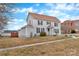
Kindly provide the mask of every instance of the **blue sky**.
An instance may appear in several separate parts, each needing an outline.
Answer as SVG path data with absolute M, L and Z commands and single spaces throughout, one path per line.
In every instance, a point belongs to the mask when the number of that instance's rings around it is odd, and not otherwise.
M 14 22 L 8 22 L 8 26 L 7 26 L 9 30 L 17 30 L 21 28 L 22 27 L 27 24 L 26 20 L 28 13 L 28 12 L 32 12 L 40 14 L 44 14 L 49 16 L 53 16 L 57 17 L 62 23 L 65 19 L 66 20 L 70 19 L 68 20 L 74 20 L 79 19 L 79 3 L 16 3 L 14 6 L 15 8 L 11 10 L 13 13 L 14 19 L 10 19 Z

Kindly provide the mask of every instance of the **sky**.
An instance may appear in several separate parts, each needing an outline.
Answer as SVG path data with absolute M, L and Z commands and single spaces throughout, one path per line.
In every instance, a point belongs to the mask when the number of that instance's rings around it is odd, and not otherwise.
M 27 25 L 27 20 L 26 22 L 27 18 L 28 12 L 39 13 L 37 14 L 42 14 L 50 16 L 55 16 L 56 17 L 62 22 L 66 20 L 74 20 L 79 19 L 79 3 L 17 3 L 13 6 L 16 7 L 11 10 L 13 13 L 14 18 L 10 20 L 14 21 L 12 22 L 8 22 L 7 29 L 10 30 L 18 30 L 25 25 Z

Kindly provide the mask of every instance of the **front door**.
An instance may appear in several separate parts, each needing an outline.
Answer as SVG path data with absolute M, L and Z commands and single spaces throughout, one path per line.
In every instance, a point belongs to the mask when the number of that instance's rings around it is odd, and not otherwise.
M 49 36 L 50 34 L 50 28 L 47 28 L 48 34 Z
M 31 37 L 33 37 L 33 33 L 31 31 L 30 36 Z

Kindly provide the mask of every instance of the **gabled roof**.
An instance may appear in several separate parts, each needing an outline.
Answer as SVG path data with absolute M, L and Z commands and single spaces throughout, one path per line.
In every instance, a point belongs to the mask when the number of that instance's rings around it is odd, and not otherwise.
M 63 24 L 67 22 L 79 22 L 79 20 L 67 20 L 62 23 L 60 24 Z
M 24 29 L 28 27 L 34 28 L 33 27 L 33 26 L 29 24 L 26 25 L 22 27 L 22 28 L 17 31 L 21 31 L 19 30 Z
M 79 22 L 79 20 L 72 20 L 75 22 Z
M 50 21 L 54 22 L 58 22 L 59 23 L 60 22 L 58 18 L 57 20 L 57 18 L 53 16 L 49 16 L 40 14 L 33 13 L 29 13 L 29 15 L 31 15 L 34 19 L 39 20 Z

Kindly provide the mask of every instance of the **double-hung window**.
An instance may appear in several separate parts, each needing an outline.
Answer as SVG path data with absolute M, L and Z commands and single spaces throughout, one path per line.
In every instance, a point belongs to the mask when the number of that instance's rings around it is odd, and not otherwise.
M 36 32 L 39 33 L 40 33 L 40 28 L 36 28 Z
M 48 21 L 47 20 L 47 25 L 52 23 Z
M 38 25 L 43 25 L 43 21 L 39 20 L 38 21 Z
M 43 28 L 41 28 L 41 32 L 44 32 L 46 30 Z
M 58 26 L 58 23 L 54 23 L 54 26 Z

